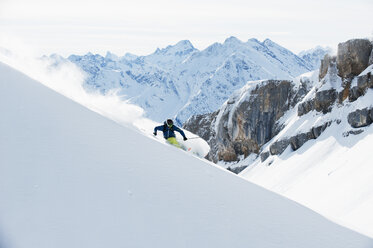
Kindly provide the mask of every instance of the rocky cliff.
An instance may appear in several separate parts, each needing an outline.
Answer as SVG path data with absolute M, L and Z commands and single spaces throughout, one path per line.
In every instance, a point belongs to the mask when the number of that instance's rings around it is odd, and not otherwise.
M 364 103 L 366 107 L 361 109 L 351 108 L 350 104 L 363 96 L 373 87 L 372 43 L 368 40 L 362 39 L 355 39 L 339 44 L 337 56 L 326 55 L 322 61 L 319 70 L 305 74 L 293 80 L 271 80 L 248 82 L 246 86 L 234 93 L 223 105 L 218 111 L 209 114 L 194 116 L 185 123 L 184 128 L 198 134 L 209 142 L 211 150 L 207 158 L 215 162 L 221 161 L 228 162 L 243 160 L 250 155 L 260 158 L 263 162 L 271 156 L 279 155 L 290 146 L 291 150 L 297 150 L 309 140 L 316 139 L 328 128 L 333 124 L 337 125 L 345 121 L 349 123 L 351 130 L 346 131 L 344 135 L 356 134 L 360 132 L 352 129 L 369 125 L 373 122 L 373 100 L 365 99 Z M 348 111 L 348 117 L 344 117 L 337 111 Z M 240 162 L 240 169 L 234 171 L 238 172 L 245 168 Z
M 285 80 L 267 80 L 251 82 L 231 96 L 219 111 L 209 114 L 194 116 L 187 121 L 184 128 L 198 134 L 201 137 L 208 141 L 211 147 L 211 150 L 207 158 L 215 162 L 220 160 L 227 161 L 237 161 L 241 156 L 246 157 L 252 153 L 259 153 L 261 147 L 270 140 L 281 130 L 282 126 L 278 125 L 277 121 L 305 95 L 310 89 L 308 80 L 301 78 L 296 82 Z

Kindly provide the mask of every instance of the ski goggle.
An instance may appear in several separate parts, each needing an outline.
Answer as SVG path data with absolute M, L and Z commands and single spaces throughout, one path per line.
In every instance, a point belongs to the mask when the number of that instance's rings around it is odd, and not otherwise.
M 173 125 L 173 121 L 171 120 L 167 120 L 167 122 L 166 122 L 169 127 L 172 127 Z

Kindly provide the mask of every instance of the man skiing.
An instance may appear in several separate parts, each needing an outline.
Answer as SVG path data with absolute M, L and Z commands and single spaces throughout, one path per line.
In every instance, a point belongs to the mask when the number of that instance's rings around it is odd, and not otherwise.
M 163 123 L 165 124 L 154 128 L 154 133 L 152 133 L 156 136 L 157 135 L 157 131 L 163 131 L 163 135 L 166 140 L 171 144 L 179 148 L 182 148 L 180 144 L 177 142 L 175 132 L 173 131 L 176 131 L 180 133 L 183 137 L 183 140 L 186 141 L 187 139 L 187 138 L 184 133 L 181 129 L 174 125 L 173 126 L 173 121 L 170 119 L 169 119 Z

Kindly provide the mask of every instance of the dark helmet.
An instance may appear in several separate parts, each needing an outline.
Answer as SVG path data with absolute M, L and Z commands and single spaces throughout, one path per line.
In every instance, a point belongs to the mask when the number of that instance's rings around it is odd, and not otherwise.
M 173 122 L 172 119 L 167 119 L 166 123 L 169 127 L 173 126 Z

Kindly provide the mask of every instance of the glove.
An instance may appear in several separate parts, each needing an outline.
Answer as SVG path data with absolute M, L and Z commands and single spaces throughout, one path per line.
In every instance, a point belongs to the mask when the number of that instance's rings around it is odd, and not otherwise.
M 155 136 L 158 134 L 155 132 L 152 134 Z
M 185 137 L 183 137 L 183 140 L 186 141 L 188 139 Z

